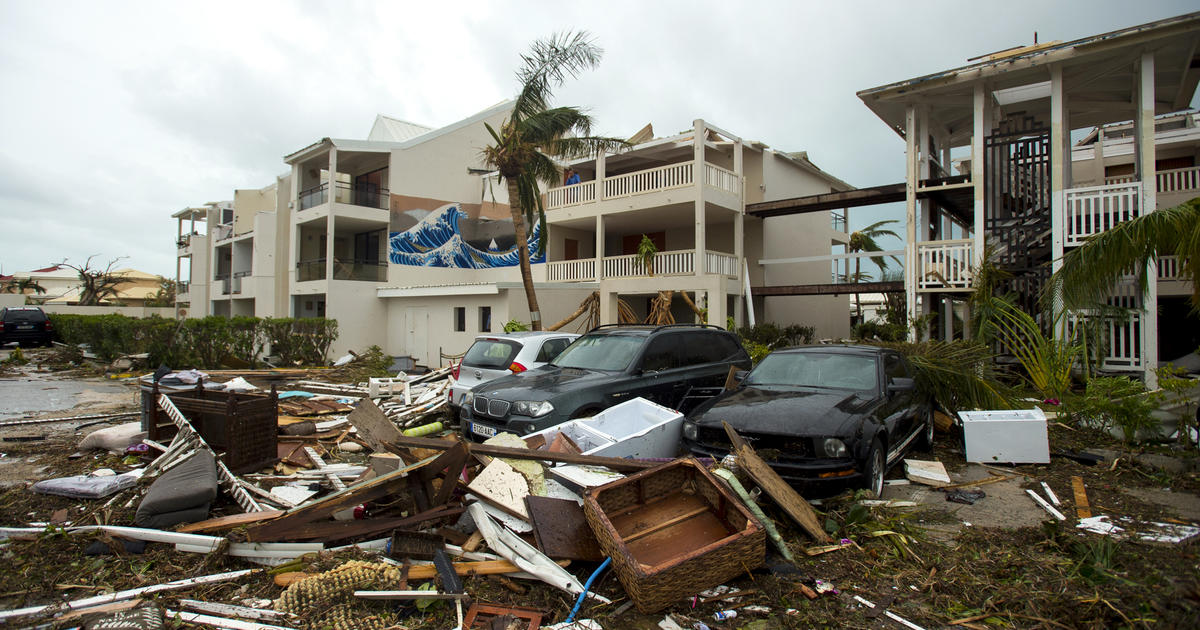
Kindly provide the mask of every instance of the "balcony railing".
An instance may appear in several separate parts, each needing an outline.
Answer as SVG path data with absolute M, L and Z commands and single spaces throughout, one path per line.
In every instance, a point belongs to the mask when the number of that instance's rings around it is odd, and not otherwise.
M 297 272 L 297 282 L 311 281 L 316 280 L 324 280 L 326 277 L 326 258 L 319 258 L 303 261 L 296 262 Z
M 651 268 L 654 276 L 668 276 L 691 275 L 695 269 L 695 250 L 660 251 L 655 257 Z M 552 281 L 595 281 L 595 259 L 582 259 L 580 260 L 560 261 L 547 263 L 548 279 Z M 622 255 L 602 258 L 603 278 L 625 278 L 650 277 L 637 255 Z M 732 255 L 720 252 L 706 251 L 704 261 L 705 273 L 737 277 L 738 273 L 738 260 Z
M 834 231 L 842 232 L 846 232 L 846 216 L 844 211 L 830 211 L 831 221 L 831 226 Z
M 1200 190 L 1200 166 L 1160 171 L 1156 172 L 1156 179 L 1157 193 L 1169 193 L 1195 191 Z M 1129 183 L 1138 181 L 1136 177 L 1132 175 L 1105 177 L 1106 184 L 1114 184 Z
M 683 162 L 604 178 L 602 189 L 598 191 L 596 180 L 564 187 L 551 188 L 546 194 L 546 209 L 553 209 L 595 202 L 598 194 L 602 200 L 614 199 L 690 186 L 695 183 L 695 162 Z M 704 168 L 704 184 L 734 194 L 740 194 L 740 178 L 736 173 L 715 165 L 705 163 Z
M 387 262 L 375 261 L 366 261 L 342 260 L 335 258 L 334 263 L 333 279 L 338 280 L 371 281 L 380 282 L 386 280 L 387 272 Z
M 547 263 L 547 276 L 549 281 L 595 281 L 595 258 L 551 262 Z
M 249 270 L 245 270 L 232 273 L 232 285 L 231 290 L 233 294 L 242 294 L 242 284 L 243 278 L 250 276 L 253 273 Z
M 177 296 L 186 294 L 189 292 L 190 284 L 188 281 L 177 281 L 176 286 L 176 292 Z
M 1157 279 L 1160 281 L 1185 281 L 1189 279 L 1189 275 L 1182 267 L 1178 256 L 1160 256 L 1157 261 Z
M 1066 197 L 1065 212 L 1065 246 L 1079 246 L 1088 237 L 1108 230 L 1123 222 L 1136 218 L 1142 214 L 1142 205 L 1141 182 L 1134 182 L 1077 188 L 1064 191 Z
M 233 236 L 233 225 L 229 224 L 224 225 L 220 225 L 213 229 L 215 241 L 220 241 L 228 239 Z
M 352 184 L 338 181 L 335 185 L 335 201 L 339 203 L 387 210 L 390 206 L 390 191 L 385 188 Z M 300 192 L 299 197 L 300 211 L 328 203 L 328 183 L 323 183 L 317 186 Z
M 916 250 L 917 262 L 916 269 L 918 274 L 917 283 L 918 291 L 970 291 L 972 276 L 971 270 L 973 245 L 972 239 L 954 239 L 918 243 Z
M 231 278 L 229 274 L 216 274 L 213 279 L 221 284 L 221 295 L 230 295 L 232 290 L 231 282 Z

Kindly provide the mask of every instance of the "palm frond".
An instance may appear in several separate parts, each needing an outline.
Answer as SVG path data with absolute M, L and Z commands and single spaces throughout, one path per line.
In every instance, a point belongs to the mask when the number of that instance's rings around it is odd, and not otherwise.
M 935 401 L 950 412 L 974 409 L 1008 409 L 1014 406 L 1015 396 L 1011 389 L 1002 382 L 996 370 L 993 353 L 983 344 L 961 341 L 950 342 L 940 341 L 923 341 L 925 342 L 883 343 L 879 345 L 896 349 L 907 356 L 914 369 L 919 392 Z
M 521 56 L 524 66 L 516 73 L 522 89 L 514 105 L 513 120 L 522 120 L 548 109 L 553 88 L 563 83 L 566 79 L 578 76 L 582 71 L 597 66 L 604 51 L 592 42 L 587 31 L 556 33 L 548 38 L 534 41 L 529 53 Z
M 1105 303 L 1113 288 L 1122 278 L 1133 275 L 1144 289 L 1149 281 L 1146 272 L 1146 263 L 1165 255 L 1178 255 L 1182 272 L 1190 273 L 1194 279 L 1200 262 L 1200 197 L 1174 207 L 1156 211 L 1122 223 L 1111 229 L 1091 237 L 1081 246 L 1068 252 L 1062 259 L 1062 267 L 1052 277 L 1042 297 L 1047 304 L 1059 301 L 1068 309 L 1088 308 Z M 1193 283 L 1192 306 L 1200 310 L 1200 286 Z

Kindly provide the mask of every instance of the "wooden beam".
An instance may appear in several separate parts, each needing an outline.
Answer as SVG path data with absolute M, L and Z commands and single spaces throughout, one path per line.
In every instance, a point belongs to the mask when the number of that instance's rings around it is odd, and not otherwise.
M 848 208 L 904 201 L 906 197 L 904 183 L 898 183 L 859 189 L 765 202 L 747 204 L 745 213 L 762 218 L 821 211 L 832 209 Z M 934 191 L 970 181 L 968 175 L 956 175 L 951 177 L 922 179 L 920 183 L 922 187 Z M 918 190 L 918 196 L 923 198 L 926 193 Z
M 733 446 L 733 451 L 737 458 L 738 465 L 807 533 L 818 542 L 827 542 L 831 540 L 811 506 L 786 482 L 758 456 L 754 450 L 727 422 L 722 422 L 723 426 Z
M 752 287 L 751 292 L 754 297 L 769 296 L 832 295 L 870 293 L 896 293 L 904 291 L 904 282 L 866 282 L 864 283 L 821 284 L 797 285 L 787 285 L 764 287 Z

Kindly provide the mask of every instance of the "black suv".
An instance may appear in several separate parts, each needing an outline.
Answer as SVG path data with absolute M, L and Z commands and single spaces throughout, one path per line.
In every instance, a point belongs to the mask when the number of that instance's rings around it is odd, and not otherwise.
M 748 370 L 752 361 L 735 335 L 719 327 L 700 325 L 645 326 L 637 325 L 603 325 L 578 338 L 549 364 L 523 373 L 507 376 L 479 385 L 465 395 L 460 413 L 462 433 L 478 441 L 505 431 L 523 436 L 575 418 L 587 416 L 637 396 L 685 412 L 706 398 L 719 393 L 732 366 Z
M 23 344 L 32 343 L 49 346 L 53 335 L 53 328 L 47 316 L 40 307 L 24 306 L 0 308 L 0 346 L 15 342 Z

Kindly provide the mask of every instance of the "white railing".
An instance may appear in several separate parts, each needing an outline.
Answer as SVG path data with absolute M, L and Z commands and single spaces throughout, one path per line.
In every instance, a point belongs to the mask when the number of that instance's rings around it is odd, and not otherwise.
M 710 164 L 705 164 L 705 184 L 736 195 L 739 191 L 738 184 L 738 177 L 734 172 L 718 166 Z
M 694 259 L 695 255 L 693 250 L 682 250 L 678 251 L 657 252 L 652 265 L 653 276 L 685 275 L 694 273 Z M 621 256 L 604 257 L 603 262 L 603 274 L 605 278 L 648 277 L 648 273 L 636 255 L 625 255 Z
M 589 181 L 564 187 L 552 188 L 547 191 L 545 205 L 547 209 L 552 209 L 585 203 L 595 202 L 596 190 L 596 181 Z
M 595 258 L 549 262 L 547 264 L 548 281 L 595 281 Z
M 1157 184 L 1157 191 L 1164 193 L 1191 191 L 1200 190 L 1200 167 L 1188 167 L 1186 168 L 1159 171 L 1156 176 Z
M 734 277 L 738 277 L 738 259 L 731 255 L 722 252 L 706 251 L 705 269 L 706 273 Z
M 693 162 L 685 162 L 626 174 L 604 179 L 604 199 L 610 199 L 686 186 L 693 184 L 694 180 Z
M 1179 256 L 1171 256 L 1160 256 L 1157 261 L 1157 279 L 1161 281 L 1179 281 L 1188 279 L 1187 274 L 1180 265 Z
M 971 238 L 922 242 L 917 244 L 917 271 L 919 275 L 917 279 L 918 290 L 929 291 L 964 291 L 970 289 L 972 277 L 971 271 L 973 243 Z
M 1158 192 L 1163 193 L 1184 192 L 1200 190 L 1200 166 L 1160 171 L 1156 173 L 1156 188 Z M 1105 184 L 1120 184 L 1138 181 L 1135 175 L 1121 175 L 1105 177 Z
M 1066 198 L 1064 219 L 1066 223 L 1064 232 L 1066 246 L 1078 246 L 1088 237 L 1108 230 L 1121 223 L 1140 216 L 1142 211 L 1141 182 L 1135 182 L 1069 189 L 1064 192 Z
M 1104 345 L 1105 355 L 1101 363 L 1102 369 L 1117 371 L 1138 371 L 1142 369 L 1142 312 L 1138 310 L 1130 310 L 1126 315 L 1106 317 L 1100 322 L 1098 333 L 1099 337 L 1098 342 Z M 1076 329 L 1086 320 L 1096 317 L 1085 313 L 1071 313 L 1068 318 L 1068 335 L 1074 337 Z

